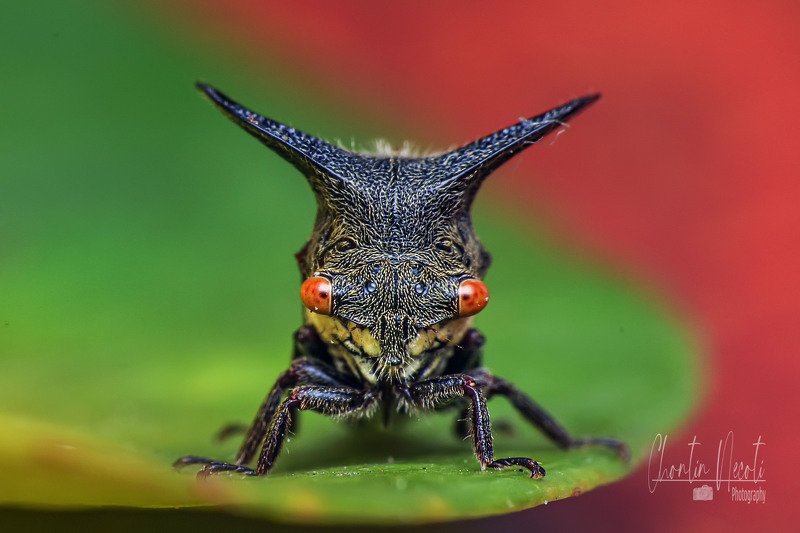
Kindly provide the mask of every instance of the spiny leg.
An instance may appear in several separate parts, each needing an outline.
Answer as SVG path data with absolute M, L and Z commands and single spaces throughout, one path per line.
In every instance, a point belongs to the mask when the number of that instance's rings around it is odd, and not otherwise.
M 306 358 L 294 359 L 290 368 L 281 374 L 260 407 L 239 450 L 233 463 L 229 463 L 192 455 L 182 457 L 175 461 L 174 466 L 179 467 L 194 464 L 217 465 L 215 470 L 223 470 L 222 465 L 230 465 L 227 470 L 250 474 L 244 466 L 252 460 L 263 441 L 270 423 L 279 407 L 282 398 L 286 391 L 297 385 L 312 383 L 321 385 L 336 386 L 340 385 L 338 379 L 332 375 L 335 370 L 315 360 Z
M 220 444 L 235 436 L 248 434 L 251 426 L 243 423 L 232 423 L 224 426 L 218 430 L 213 439 Z M 297 418 L 293 418 L 293 424 L 289 431 L 291 433 L 296 433 L 298 422 Z
M 493 468 L 498 469 L 510 466 L 519 466 L 531 471 L 531 478 L 542 478 L 545 474 L 545 470 L 539 463 L 529 458 L 518 457 L 495 459 L 493 449 L 491 427 L 486 401 L 475 379 L 467 375 L 450 375 L 430 379 L 413 384 L 409 389 L 409 395 L 416 406 L 425 409 L 432 409 L 458 398 L 466 398 L 469 402 L 469 408 L 468 415 L 475 454 L 482 468 Z
M 304 386 L 293 389 L 289 395 L 282 403 L 272 423 L 257 463 L 256 472 L 259 476 L 265 474 L 273 467 L 282 447 L 283 442 L 295 412 L 309 410 L 330 416 L 342 416 L 362 414 L 368 414 L 377 406 L 378 394 L 372 390 L 363 390 L 347 387 Z
M 470 438 L 470 429 L 468 412 L 470 411 L 468 403 L 461 408 L 460 415 L 456 418 L 454 426 L 454 432 L 458 438 L 465 440 Z M 517 428 L 511 421 L 502 419 L 495 419 L 492 423 L 493 435 L 502 435 L 506 437 L 515 437 L 517 434 Z M 487 402 L 490 397 L 486 396 Z
M 208 474 L 217 472 L 226 471 L 240 473 L 250 476 L 256 475 L 256 471 L 248 466 L 224 462 L 200 456 L 192 456 L 190 455 L 181 457 L 173 463 L 174 467 L 179 468 L 192 465 L 202 465 L 203 467 L 197 474 L 198 478 L 206 477 Z
M 368 411 L 375 405 L 377 398 L 376 393 L 347 387 L 335 387 L 309 385 L 294 387 L 287 397 L 281 402 L 266 434 L 256 468 L 252 469 L 241 464 L 220 462 L 198 457 L 187 457 L 179 460 L 179 465 L 192 464 L 204 464 L 203 469 L 198 472 L 198 478 L 220 472 L 236 472 L 248 475 L 264 475 L 272 468 L 280 452 L 295 411 L 300 410 L 311 410 L 331 416 L 339 416 L 356 414 L 361 411 Z
M 599 437 L 575 438 L 544 409 L 523 392 L 511 383 L 493 375 L 487 370 L 483 368 L 473 370 L 469 373 L 479 385 L 486 396 L 487 400 L 496 395 L 506 396 L 513 406 L 521 413 L 524 418 L 543 432 L 562 449 L 571 449 L 597 445 L 609 447 L 616 452 L 619 457 L 626 461 L 629 459 L 630 454 L 628 446 L 622 441 L 609 437 Z
M 301 375 L 300 369 L 304 366 L 312 364 L 310 360 L 302 359 L 294 360 L 290 367 L 280 375 L 259 408 L 256 415 L 234 460 L 230 463 L 200 456 L 189 455 L 181 457 L 174 462 L 172 466 L 179 467 L 198 464 L 204 465 L 203 469 L 198 473 L 198 477 L 203 477 L 211 472 L 228 471 L 238 472 L 248 475 L 255 475 L 255 470 L 246 466 L 253 458 L 266 434 L 268 426 L 279 406 L 281 399 L 286 391 L 297 384 Z M 223 428 L 218 434 L 217 438 L 221 440 L 228 437 L 238 429 L 235 424 Z
M 482 360 L 485 338 L 478 330 L 473 328 L 467 331 L 454 349 L 453 355 L 448 361 L 444 374 L 456 374 L 469 373 L 469 370 L 479 367 Z M 461 415 L 455 421 L 454 431 L 459 438 L 466 439 L 470 437 L 469 404 L 466 400 L 457 403 L 454 407 L 460 410 Z M 499 430 L 497 420 L 495 422 L 495 431 Z
M 330 357 L 327 353 L 327 348 L 314 328 L 308 325 L 303 325 L 293 335 L 293 366 L 279 378 L 278 383 L 282 378 L 285 382 L 284 390 L 298 384 L 320 384 L 334 386 L 353 385 L 333 377 L 337 372 L 328 364 Z M 272 401 L 272 411 L 268 419 L 262 410 L 269 402 L 272 390 L 250 426 L 240 423 L 232 423 L 224 426 L 215 434 L 215 440 L 222 442 L 236 435 L 251 433 L 256 429 L 257 420 L 265 420 L 264 427 L 270 422 L 278 403 Z M 296 374 L 295 382 L 287 372 Z M 289 431 L 296 431 L 296 418 L 293 426 Z M 255 453 L 256 449 L 251 452 L 249 461 Z
M 234 462 L 238 464 L 247 464 L 253 459 L 266 434 L 269 425 L 275 415 L 283 395 L 287 390 L 298 385 L 312 384 L 336 387 L 343 385 L 333 374 L 333 369 L 313 359 L 301 358 L 293 361 L 289 369 L 282 374 L 278 379 L 272 390 L 265 399 L 252 423 L 245 439 L 238 453 Z

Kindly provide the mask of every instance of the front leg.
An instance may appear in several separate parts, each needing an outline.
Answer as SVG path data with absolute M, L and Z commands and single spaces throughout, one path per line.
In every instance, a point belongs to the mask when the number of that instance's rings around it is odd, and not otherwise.
M 278 409 L 283 394 L 288 390 L 298 385 L 314 384 L 334 387 L 342 385 L 341 381 L 335 377 L 333 369 L 313 359 L 301 358 L 293 361 L 289 369 L 280 376 L 260 407 L 248 431 L 245 439 L 236 456 L 235 462 L 239 464 L 247 464 L 252 460 L 267 432 L 268 427 Z
M 542 431 L 562 449 L 571 449 L 597 445 L 609 447 L 617 453 L 623 460 L 627 461 L 630 455 L 629 448 L 624 442 L 608 437 L 575 438 L 546 411 L 527 395 L 509 382 L 493 375 L 487 370 L 483 368 L 478 368 L 469 373 L 479 385 L 488 399 L 495 395 L 501 395 L 507 397 L 511 403 L 520 413 L 527 420 Z
M 343 379 L 329 363 L 330 357 L 324 344 L 312 326 L 304 325 L 295 332 L 292 364 L 289 369 L 281 374 L 259 409 L 251 425 L 236 423 L 229 424 L 221 428 L 216 435 L 216 440 L 221 442 L 235 435 L 242 434 L 246 435 L 235 462 L 242 464 L 249 463 L 255 455 L 283 395 L 288 389 L 297 385 L 310 384 L 333 386 L 348 386 L 354 384 Z M 296 431 L 296 427 L 292 427 L 289 431 Z
M 469 401 L 468 416 L 475 454 L 482 468 L 493 468 L 498 469 L 509 466 L 520 466 L 530 470 L 532 478 L 542 478 L 545 474 L 545 470 L 539 463 L 529 458 L 522 457 L 495 459 L 493 449 L 491 428 L 489 416 L 485 398 L 477 382 L 472 376 L 460 374 L 434 378 L 416 383 L 410 386 L 408 390 L 408 396 L 414 406 L 424 409 L 433 409 L 457 398 L 465 398 Z
M 333 387 L 345 386 L 333 368 L 311 357 L 301 357 L 293 360 L 291 366 L 280 375 L 261 405 L 234 460 L 233 464 L 239 467 L 238 471 L 248 474 L 248 469 L 245 465 L 251 462 L 264 440 L 270 424 L 279 408 L 281 400 L 286 392 L 296 386 L 310 384 Z M 179 458 L 174 464 L 180 466 L 194 464 L 213 465 L 211 464 L 227 465 L 231 464 L 202 457 L 189 455 Z M 238 431 L 239 427 L 234 425 L 224 428 L 218 437 L 225 437 Z
M 314 385 L 294 387 L 280 404 L 265 435 L 260 455 L 255 469 L 248 468 L 241 463 L 226 463 L 197 457 L 189 456 L 179 459 L 176 465 L 201 464 L 205 466 L 197 475 L 201 477 L 220 472 L 235 472 L 258 476 L 267 474 L 273 466 L 280 452 L 295 412 L 299 410 L 311 410 L 330 416 L 369 415 L 377 405 L 378 396 L 376 392 L 371 390 L 360 390 L 349 387 L 337 387 Z

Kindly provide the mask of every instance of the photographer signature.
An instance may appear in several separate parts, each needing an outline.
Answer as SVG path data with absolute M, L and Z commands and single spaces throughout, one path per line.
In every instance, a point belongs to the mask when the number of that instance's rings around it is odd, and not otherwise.
M 714 464 L 707 463 L 697 457 L 701 445 L 696 436 L 688 443 L 689 449 L 688 461 L 665 465 L 664 458 L 667 446 L 667 435 L 657 434 L 652 443 L 648 465 L 648 485 L 650 493 L 654 493 L 660 482 L 714 482 L 718 491 L 725 482 L 729 491 L 732 482 L 765 483 L 765 470 L 763 457 L 759 457 L 759 453 L 765 444 L 760 434 L 756 441 L 752 443 L 753 449 L 752 461 L 747 461 L 734 459 L 734 433 L 730 430 L 724 439 L 720 439 Z

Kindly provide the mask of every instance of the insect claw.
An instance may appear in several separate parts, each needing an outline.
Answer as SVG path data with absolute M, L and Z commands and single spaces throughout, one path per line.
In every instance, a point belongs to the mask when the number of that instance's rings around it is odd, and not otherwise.
M 514 458 L 507 458 L 495 460 L 485 466 L 487 466 L 498 470 L 510 466 L 519 466 L 524 468 L 531 472 L 530 479 L 542 479 L 547 473 L 540 463 L 529 458 L 519 457 Z

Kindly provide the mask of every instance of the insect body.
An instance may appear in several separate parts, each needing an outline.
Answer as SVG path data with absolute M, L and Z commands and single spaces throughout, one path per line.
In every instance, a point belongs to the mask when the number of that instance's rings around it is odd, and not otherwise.
M 486 306 L 490 294 L 482 280 L 491 260 L 472 228 L 470 207 L 483 180 L 510 157 L 560 127 L 567 119 L 597 99 L 597 95 L 581 98 L 444 154 L 418 158 L 356 154 L 249 111 L 209 85 L 197 85 L 230 118 L 298 169 L 308 180 L 316 196 L 318 211 L 311 238 L 296 256 L 303 281 L 299 292 L 305 308 L 305 322 L 296 332 L 292 364 L 280 376 L 262 404 L 233 463 L 192 456 L 181 457 L 175 465 L 202 464 L 201 476 L 225 470 L 259 476 L 271 471 L 298 411 L 311 410 L 331 416 L 371 417 L 378 411 L 407 413 L 458 406 L 463 412 L 456 431 L 470 436 L 481 468 L 524 467 L 536 478 L 546 475 L 539 463 L 527 457 L 495 458 L 486 400 L 496 395 L 506 396 L 520 413 L 563 449 L 604 444 L 627 458 L 627 446 L 613 438 L 574 438 L 531 398 L 507 381 L 490 373 L 482 364 L 483 337 L 472 325 L 472 317 Z M 249 466 L 260 451 L 255 467 Z

